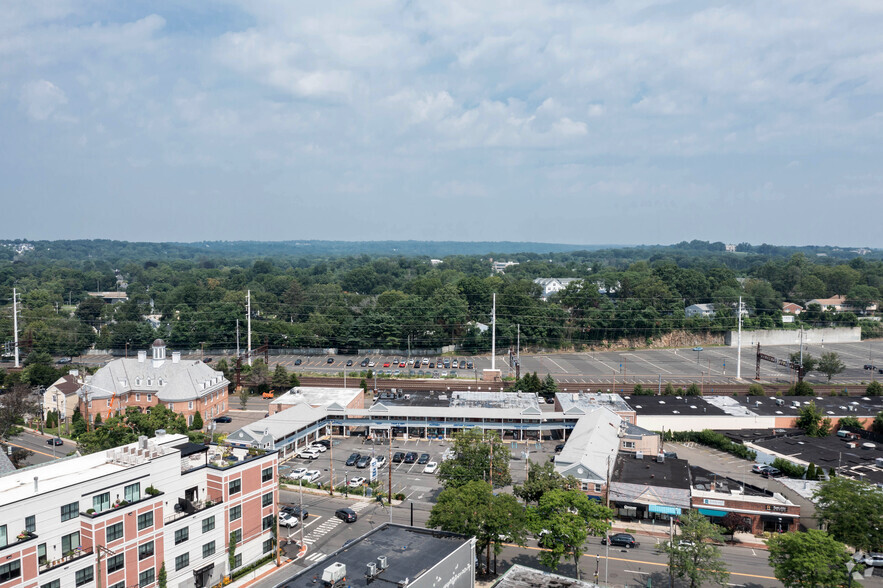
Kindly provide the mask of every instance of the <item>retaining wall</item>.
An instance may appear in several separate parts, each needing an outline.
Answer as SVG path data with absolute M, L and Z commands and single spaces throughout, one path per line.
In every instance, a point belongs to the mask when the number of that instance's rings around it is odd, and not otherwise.
M 801 341 L 801 331 L 797 329 L 789 330 L 778 330 L 742 331 L 742 347 L 760 345 L 799 345 Z M 832 328 L 811 329 L 803 330 L 803 344 L 809 344 L 859 342 L 861 341 L 861 327 L 834 327 Z M 738 343 L 738 331 L 731 331 L 725 335 L 725 344 L 735 348 Z

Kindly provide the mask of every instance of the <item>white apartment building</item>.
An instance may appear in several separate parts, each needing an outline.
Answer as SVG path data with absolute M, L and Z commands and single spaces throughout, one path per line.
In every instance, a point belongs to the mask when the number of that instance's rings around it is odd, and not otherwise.
M 278 500 L 277 453 L 192 444 L 184 435 L 168 435 L 159 430 L 155 438 L 142 437 L 136 443 L 79 457 L 71 457 L 0 476 L 0 588 L 128 588 L 154 588 L 161 566 L 165 562 L 168 588 L 200 588 L 217 584 L 230 572 L 228 562 L 230 534 L 236 539 L 235 568 L 249 564 L 273 552 L 272 528 Z

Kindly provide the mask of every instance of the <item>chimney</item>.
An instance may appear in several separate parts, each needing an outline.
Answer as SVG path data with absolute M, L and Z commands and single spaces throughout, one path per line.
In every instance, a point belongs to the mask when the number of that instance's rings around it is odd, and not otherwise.
M 172 363 L 175 364 L 180 363 L 181 353 L 180 351 L 175 351 L 173 352 L 172 353 Z
M 146 350 L 141 350 L 139 351 L 138 352 L 138 362 L 143 364 L 146 360 Z
M 37 494 L 38 492 L 38 480 L 39 480 L 38 476 L 34 476 L 34 493 Z

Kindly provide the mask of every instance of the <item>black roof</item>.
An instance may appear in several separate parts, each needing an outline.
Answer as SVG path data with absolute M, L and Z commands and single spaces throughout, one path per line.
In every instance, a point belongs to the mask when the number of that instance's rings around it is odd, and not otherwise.
M 202 444 L 198 444 L 190 442 L 186 442 L 184 443 L 173 447 L 181 452 L 181 457 L 186 457 L 197 453 L 204 452 L 208 450 L 208 446 Z
M 457 534 L 385 523 L 350 543 L 322 560 L 278 584 L 276 588 L 316 587 L 322 585 L 321 576 L 324 569 L 334 563 L 343 563 L 346 567 L 347 586 L 368 587 L 365 572 L 368 563 L 377 561 L 379 555 L 387 556 L 388 567 L 380 576 L 384 581 L 374 585 L 395 587 L 405 581 L 413 582 L 428 570 L 469 541 L 467 537 Z M 314 583 L 314 577 L 318 577 L 319 581 Z
M 663 462 L 657 461 L 655 457 L 645 456 L 638 460 L 634 454 L 619 453 L 611 477 L 612 482 L 635 484 L 645 484 L 654 486 L 685 489 L 689 489 L 691 484 L 689 464 L 687 460 L 674 458 L 665 458 Z
M 744 490 L 744 495 L 753 496 L 772 496 L 773 492 L 736 480 L 715 473 L 698 466 L 690 466 L 693 487 L 698 490 L 707 491 L 715 491 L 724 493 L 728 493 L 734 490 L 740 491 Z
M 797 416 L 801 407 L 812 401 L 821 409 L 826 416 L 875 416 L 878 412 L 883 411 L 883 397 L 810 396 L 797 396 L 767 397 L 750 396 L 738 398 L 739 403 L 755 413 L 764 416 Z M 792 406 L 796 402 L 800 403 L 800 407 Z
M 638 416 L 643 415 L 667 415 L 671 414 L 688 415 L 726 415 L 725 411 L 706 402 L 703 397 L 695 396 L 625 396 L 625 400 Z

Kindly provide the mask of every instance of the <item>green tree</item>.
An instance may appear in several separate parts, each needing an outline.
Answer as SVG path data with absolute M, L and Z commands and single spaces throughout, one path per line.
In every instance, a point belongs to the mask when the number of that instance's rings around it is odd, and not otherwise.
M 821 483 L 814 493 L 812 498 L 816 504 L 816 513 L 819 519 L 833 538 L 857 549 L 868 551 L 877 551 L 883 544 L 883 491 L 869 483 L 838 476 Z
M 868 384 L 866 391 L 869 396 L 878 396 L 883 395 L 883 385 L 878 381 L 873 381 Z
M 578 489 L 571 490 L 552 490 L 544 494 L 535 508 L 531 509 L 529 516 L 531 529 L 538 539 L 539 546 L 545 550 L 540 553 L 541 564 L 556 570 L 562 558 L 567 557 L 572 558 L 576 572 L 576 578 L 580 579 L 579 561 L 583 553 L 583 548 L 588 535 L 604 535 L 611 527 L 609 520 L 614 516 L 612 510 L 589 498 Z
M 190 425 L 189 430 L 194 431 L 198 431 L 203 428 L 204 424 L 202 417 L 199 411 L 195 411 L 192 421 Z
M 775 535 L 767 541 L 770 564 L 773 568 L 775 577 L 788 588 L 824 588 L 840 586 L 847 580 L 846 564 L 849 559 L 849 555 L 844 545 L 823 531 L 810 529 L 805 532 L 785 533 Z
M 509 471 L 510 453 L 508 446 L 502 443 L 498 433 L 491 431 L 484 431 L 473 428 L 455 434 L 452 448 L 453 457 L 442 462 L 439 467 L 437 476 L 444 487 L 454 487 L 463 485 L 471 481 L 489 480 L 492 474 L 494 487 L 501 487 L 512 483 Z
M 289 385 L 291 387 L 299 387 L 301 384 L 298 376 L 297 373 L 293 372 L 290 374 Z
M 241 407 L 244 410 L 247 406 L 248 401 L 250 396 L 250 394 L 247 388 L 242 388 L 239 394 L 239 399 Z
M 577 487 L 578 483 L 575 479 L 562 477 L 555 469 L 553 460 L 545 460 L 537 463 L 529 459 L 527 476 L 524 483 L 514 487 L 513 494 L 527 503 L 539 503 L 540 499 L 546 492 L 557 489 L 568 489 Z
M 158 573 L 157 578 L 158 588 L 167 588 L 167 573 L 166 569 L 165 562 L 163 562 Z
M 789 395 L 802 396 L 813 396 L 815 395 L 813 387 L 809 383 L 805 381 L 800 381 L 792 387 L 789 391 Z
M 231 572 L 235 568 L 236 552 L 236 533 L 231 532 L 229 537 L 228 550 L 228 562 L 229 568 L 227 569 Z
M 855 417 L 847 416 L 839 419 L 838 426 L 839 429 L 846 429 L 856 431 L 864 430 L 862 423 Z
M 827 377 L 827 381 L 830 382 L 833 376 L 843 372 L 845 368 L 845 364 L 840 359 L 839 355 L 834 352 L 827 352 L 822 354 L 817 367 L 817 371 L 821 372 Z
M 802 357 L 802 362 L 804 373 L 808 373 L 812 371 L 815 371 L 818 365 L 818 360 L 808 353 L 804 353 Z M 798 365 L 801 365 L 801 356 L 800 352 L 792 352 L 789 357 L 791 362 Z
M 680 534 L 673 542 L 669 541 L 664 542 L 662 548 L 669 555 L 670 571 L 674 576 L 688 580 L 691 588 L 711 584 L 725 586 L 729 577 L 720 549 L 714 542 L 723 543 L 722 529 L 709 521 L 706 517 L 697 511 L 691 510 L 681 516 Z
M 883 410 L 876 415 L 871 428 L 874 432 L 879 434 L 883 434 Z
M 271 379 L 268 366 L 263 360 L 259 358 L 254 361 L 250 371 L 246 379 L 248 386 L 260 393 L 268 391 L 269 389 Z
M 288 387 L 290 380 L 289 374 L 284 366 L 280 362 L 276 367 L 273 373 L 271 381 L 273 388 L 280 389 Z
M 542 383 L 541 394 L 548 398 L 552 398 L 558 392 L 558 388 L 557 384 L 555 380 L 551 375 L 552 374 L 547 374 Z
M 813 400 L 809 404 L 805 405 L 800 409 L 796 424 L 797 427 L 803 430 L 806 435 L 813 437 L 824 437 L 831 433 L 832 423 L 831 418 L 825 417 L 821 409 L 817 407 Z
M 762 385 L 756 383 L 752 383 L 748 389 L 748 396 L 764 396 L 765 394 Z
M 701 390 L 699 386 L 695 383 L 691 383 L 686 390 L 685 394 L 688 396 L 697 396 L 701 395 Z

